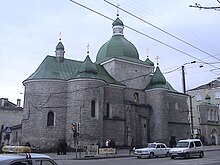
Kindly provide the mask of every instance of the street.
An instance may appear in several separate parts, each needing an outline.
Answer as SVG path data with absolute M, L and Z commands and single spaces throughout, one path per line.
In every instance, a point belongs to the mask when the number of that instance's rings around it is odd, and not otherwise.
M 219 154 L 220 156 L 220 152 L 219 150 L 217 151 L 213 151 L 205 152 L 205 154 L 204 158 L 195 158 L 185 159 L 181 158 L 173 160 L 170 158 L 159 158 L 147 159 L 149 158 L 143 159 L 139 159 L 135 157 L 120 158 L 102 159 L 82 160 L 54 160 L 60 165 L 88 165 L 86 164 L 95 165 L 140 165 L 144 165 L 148 164 L 155 165 L 179 165 L 177 164 L 186 165 L 219 165 L 220 163 L 220 159 Z

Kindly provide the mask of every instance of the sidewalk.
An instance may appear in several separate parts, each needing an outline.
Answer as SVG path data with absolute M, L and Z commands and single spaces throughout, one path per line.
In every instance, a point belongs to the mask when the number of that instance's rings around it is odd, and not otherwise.
M 117 154 L 107 154 L 109 155 L 104 154 L 100 155 L 96 155 L 93 157 L 84 157 L 84 153 L 81 153 L 81 156 L 79 152 L 77 154 L 77 158 L 76 157 L 76 153 L 74 152 L 67 152 L 67 154 L 65 155 L 58 155 L 55 153 L 44 153 L 48 155 L 53 159 L 56 160 L 61 160 L 76 159 L 97 159 L 114 158 L 130 157 L 134 156 L 132 152 L 129 156 L 129 150 L 127 149 L 118 149 L 117 152 Z M 207 152 L 211 151 L 220 150 L 220 145 L 214 145 L 212 146 L 204 146 L 204 151 Z

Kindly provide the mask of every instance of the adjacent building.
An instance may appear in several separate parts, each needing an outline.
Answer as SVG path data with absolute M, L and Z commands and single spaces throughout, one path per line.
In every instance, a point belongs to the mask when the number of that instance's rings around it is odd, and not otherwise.
M 193 129 L 194 137 L 202 137 L 205 143 L 210 144 L 220 144 L 220 120 L 219 116 L 220 94 L 220 83 L 219 79 L 218 79 L 208 83 L 195 88 L 188 91 L 188 94 L 191 95 L 192 101 L 192 115 L 191 119 L 193 120 L 193 125 Z
M 9 101 L 8 98 L 0 98 L 0 145 L 3 141 L 10 144 L 12 144 L 19 145 L 21 142 L 21 124 L 23 112 L 23 109 L 20 104 L 21 104 L 21 100 L 19 99 L 17 99 L 17 103 L 15 104 Z M 6 131 L 6 128 L 9 128 L 9 132 Z M 13 138 L 10 138 L 11 137 Z

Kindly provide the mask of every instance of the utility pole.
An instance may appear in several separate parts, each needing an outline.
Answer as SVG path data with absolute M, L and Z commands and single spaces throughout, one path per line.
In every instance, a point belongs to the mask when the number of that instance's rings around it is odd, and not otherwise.
M 186 66 L 182 65 L 182 77 L 183 89 L 183 93 L 186 94 L 186 89 L 185 76 L 185 67 Z
M 194 135 L 194 128 L 193 115 L 192 102 L 192 98 L 195 97 L 190 95 L 189 97 L 190 101 L 189 99 L 190 103 L 190 112 L 191 124 L 191 128 L 192 138 Z

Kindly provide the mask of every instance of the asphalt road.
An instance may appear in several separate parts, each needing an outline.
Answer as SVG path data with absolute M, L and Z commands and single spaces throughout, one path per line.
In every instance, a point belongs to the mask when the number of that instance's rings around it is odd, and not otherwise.
M 181 158 L 177 159 L 174 160 L 168 157 L 169 158 L 159 158 L 147 159 L 149 158 L 143 159 L 139 159 L 135 157 L 120 158 L 104 159 L 83 160 L 57 160 L 55 161 L 59 164 L 57 165 L 93 165 L 144 165 L 148 164 L 153 165 L 220 165 L 220 151 L 208 151 L 210 152 L 205 152 L 205 156 L 202 158 L 195 158 L 185 159 Z

